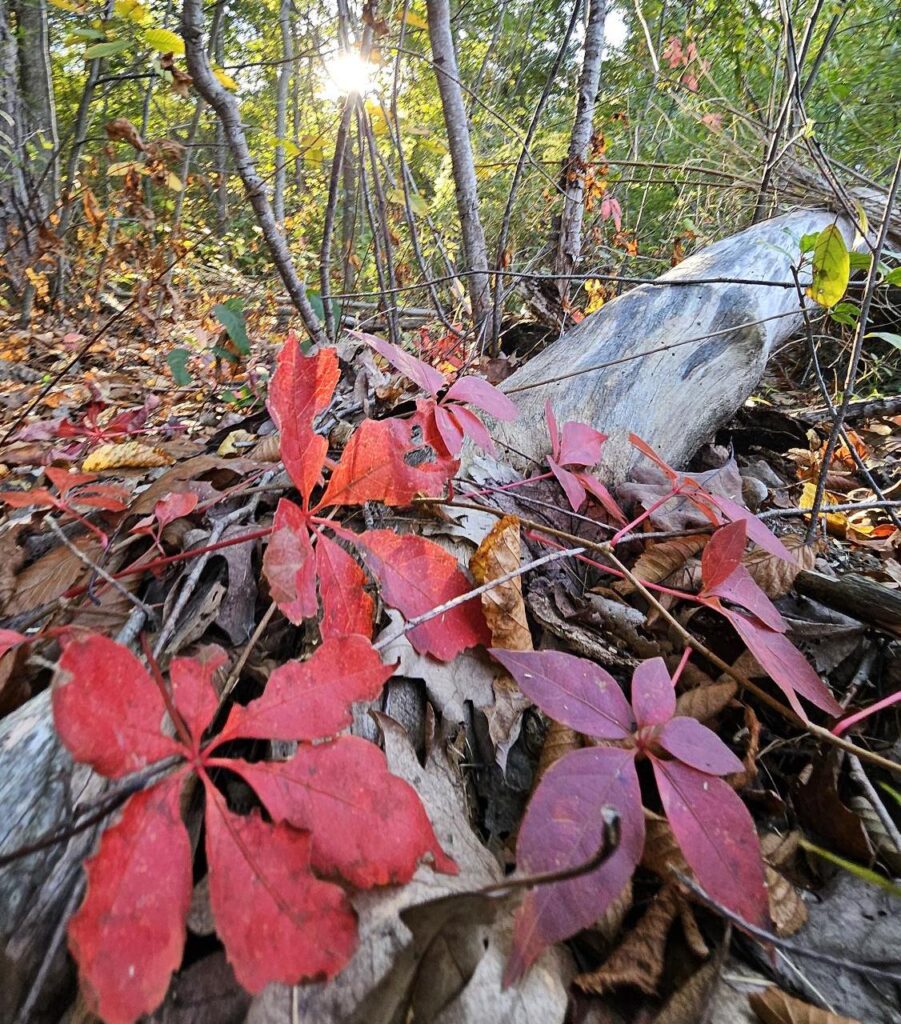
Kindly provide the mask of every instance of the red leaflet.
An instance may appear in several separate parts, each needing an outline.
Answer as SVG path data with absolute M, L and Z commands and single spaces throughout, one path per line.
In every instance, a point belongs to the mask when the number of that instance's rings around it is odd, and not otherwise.
M 89 1008 L 109 1024 L 128 1024 L 158 1005 L 165 996 L 171 974 L 181 964 L 186 920 L 192 893 L 190 840 L 179 813 L 179 797 L 185 774 L 181 773 L 130 798 L 118 823 L 105 831 L 99 851 L 86 862 L 87 886 L 85 901 L 69 922 L 69 945 L 80 971 L 83 988 Z
M 602 809 L 609 807 L 620 813 L 620 844 L 612 856 L 594 871 L 563 882 L 543 885 L 527 893 L 517 913 L 514 928 L 514 947 L 504 974 L 504 985 L 510 985 L 520 977 L 548 944 L 565 939 L 595 922 L 624 890 L 642 854 L 645 831 L 639 784 L 634 765 L 634 751 L 604 748 L 588 748 L 568 753 L 549 769 L 531 800 L 517 838 L 518 870 L 528 874 L 560 870 L 586 863 L 598 853 L 603 833 Z
M 747 541 L 746 528 L 742 520 L 716 530 L 702 552 L 702 575 L 705 591 L 712 591 L 721 583 L 728 579 L 741 564 Z
M 843 713 L 841 707 L 805 657 L 791 643 L 785 636 L 732 609 L 720 607 L 720 611 L 728 619 L 764 670 L 784 693 L 795 712 L 806 722 L 808 718 L 799 700 L 799 694 L 825 712 L 836 717 Z
M 386 772 L 380 755 L 353 751 L 354 764 L 366 767 L 355 775 L 328 743 L 301 748 L 290 765 L 306 767 L 294 784 L 277 789 L 260 766 L 211 755 L 224 741 L 242 738 L 321 739 L 350 721 L 350 702 L 374 697 L 391 671 L 362 635 L 329 640 L 306 664 L 290 663 L 273 674 L 262 698 L 232 712 L 225 732 L 202 745 L 219 703 L 211 679 L 224 658 L 218 649 L 206 648 L 198 659 L 173 660 L 169 688 L 155 666 L 153 681 L 130 651 L 98 636 L 68 641 L 60 662 L 62 683 L 53 695 L 56 730 L 74 756 L 112 778 L 174 754 L 183 760 L 176 774 L 151 784 L 128 801 L 119 823 L 104 834 L 99 851 L 89 863 L 86 897 L 71 925 L 70 944 L 88 1000 L 108 1022 L 126 1024 L 155 1009 L 164 996 L 170 975 L 180 962 L 192 879 L 190 843 L 178 812 L 182 780 L 193 770 L 201 777 L 206 795 L 207 862 L 213 916 L 238 980 L 256 992 L 272 981 L 293 984 L 305 978 L 333 976 L 346 962 L 355 946 L 355 919 L 343 890 L 314 876 L 344 871 L 370 885 L 411 875 L 421 857 L 428 856 L 441 870 L 454 871 L 454 864 L 442 853 L 413 790 Z M 275 825 L 229 812 L 208 771 L 257 771 L 266 797 L 271 788 L 281 800 Z M 180 742 L 168 738 L 161 732 L 164 705 L 173 710 Z M 365 816 L 379 827 L 376 838 L 358 827 Z M 357 810 L 352 821 L 339 799 L 351 799 Z M 291 820 L 304 821 L 304 831 L 290 826 Z M 341 829 L 334 826 L 339 813 L 344 813 Z
M 620 813 L 621 844 L 613 856 L 592 873 L 532 890 L 523 902 L 514 926 L 514 947 L 504 979 L 507 984 L 519 977 L 547 944 L 568 937 L 594 922 L 623 890 L 641 856 L 645 836 L 641 794 L 634 763 L 637 756 L 651 759 L 664 808 L 688 862 L 709 894 L 753 923 L 767 921 L 767 900 L 761 859 L 751 816 L 735 793 L 716 776 L 741 771 L 744 765 L 712 731 L 693 719 L 674 716 L 676 706 L 672 681 L 661 657 L 640 664 L 633 674 L 631 710 L 614 679 L 589 661 L 556 652 L 491 651 L 510 673 L 523 691 L 556 720 L 601 739 L 631 740 L 631 745 L 617 748 L 592 747 L 565 754 L 545 775 L 531 800 L 519 834 L 517 852 L 519 871 L 530 873 L 571 868 L 587 862 L 597 852 L 602 833 L 602 808 L 611 807 Z M 676 760 L 661 760 L 661 748 Z M 639 727 L 632 735 L 633 711 Z
M 299 624 L 306 618 L 315 617 L 318 611 L 316 588 L 316 563 L 305 513 L 296 504 L 280 498 L 274 519 L 274 531 L 269 540 L 263 559 L 263 572 L 269 584 L 271 596 L 283 614 L 293 623 Z
M 655 658 L 643 662 L 635 668 L 632 680 L 632 705 L 638 725 L 642 727 L 663 724 L 673 717 L 676 707 L 676 698 L 673 684 L 663 658 Z
M 27 639 L 24 635 L 12 630 L 0 629 L 0 659 L 4 656 L 6 652 L 23 642 Z
M 315 356 L 305 357 L 301 352 L 299 343 L 292 332 L 279 352 L 277 368 L 269 388 L 268 405 L 271 417 L 280 431 L 281 456 L 287 471 L 307 506 L 311 492 L 318 482 L 328 446 L 327 440 L 313 432 L 313 422 L 316 414 L 326 408 L 330 402 L 339 377 L 337 354 L 334 349 L 322 349 Z
M 434 408 L 435 424 L 450 454 L 456 457 L 461 450 L 464 437 L 468 437 L 481 448 L 491 453 L 496 451 L 493 441 L 483 423 L 473 412 L 461 405 L 436 405 Z
M 522 691 L 550 717 L 580 732 L 602 739 L 623 739 L 633 731 L 634 723 L 631 708 L 616 680 L 593 662 L 564 653 L 551 651 L 521 652 L 492 648 L 490 652 L 508 671 Z
M 509 421 L 517 418 L 519 411 L 514 402 L 496 387 L 482 378 L 474 376 L 465 376 L 457 379 L 444 396 L 443 402 L 467 403 L 481 409 L 498 420 Z
M 442 440 L 435 427 L 433 418 L 426 416 L 421 410 L 411 419 L 364 420 L 351 437 L 334 472 L 319 506 L 360 504 L 372 500 L 393 506 L 408 505 L 415 496 L 441 497 L 459 465 L 458 461 L 447 457 Z
M 144 518 L 135 523 L 130 532 L 149 534 L 158 548 L 161 544 L 161 535 L 166 526 L 177 519 L 189 515 L 197 505 L 199 500 L 198 495 L 189 491 L 172 493 L 157 502 L 151 515 Z
M 352 723 L 350 708 L 354 702 L 375 700 L 395 666 L 385 666 L 367 638 L 352 636 L 328 639 L 304 662 L 293 660 L 280 665 L 272 672 L 263 695 L 246 706 L 234 706 L 223 730 L 213 742 L 211 749 L 234 737 L 310 741 L 338 733 Z
M 431 611 L 471 590 L 471 584 L 459 568 L 455 558 L 441 547 L 423 537 L 397 534 L 389 530 L 377 530 L 358 535 L 346 535 L 356 544 L 367 567 L 379 582 L 381 595 L 386 604 L 399 610 L 408 620 Z M 477 596 L 410 630 L 408 637 L 415 650 L 449 662 L 462 651 L 479 643 L 487 643 L 490 637 L 482 614 L 480 601 Z
M 576 422 L 566 422 L 559 431 L 549 400 L 545 408 L 552 449 L 548 462 L 549 467 L 564 491 L 574 511 L 578 511 L 586 500 L 586 491 L 591 492 L 615 521 L 625 524 L 626 519 L 615 500 L 606 487 L 585 469 L 599 462 L 602 445 L 608 437 L 588 425 Z M 571 470 L 566 466 L 579 467 Z
M 445 383 L 444 375 L 426 363 L 416 358 L 399 347 L 368 333 L 352 331 L 351 335 L 364 341 L 389 363 L 420 387 L 435 398 Z
M 256 811 L 245 817 L 230 813 L 220 793 L 204 778 L 207 793 L 206 850 L 210 873 L 210 905 L 238 982 L 254 994 L 271 982 L 294 984 L 301 980 L 333 977 L 348 961 L 356 945 L 356 917 L 341 887 L 314 878 L 310 865 L 310 835 L 265 823 Z
M 664 762 L 654 757 L 653 768 L 665 813 L 681 850 L 701 885 L 712 898 L 733 910 L 750 923 L 766 928 L 769 922 L 768 904 L 763 865 L 759 855 L 757 834 L 750 813 L 735 792 L 723 781 L 675 761 Z
M 254 763 L 230 763 L 260 796 L 273 819 L 313 832 L 312 865 L 321 874 L 337 874 L 359 888 L 409 882 L 424 852 L 430 856 L 437 870 L 456 875 L 458 867 L 442 851 L 417 795 L 410 785 L 389 773 L 383 753 L 374 745 L 357 737 L 345 736 L 329 744 L 302 747 L 286 762 Z M 408 824 L 404 832 L 397 832 L 393 823 L 399 817 Z
M 721 611 L 719 602 L 709 602 L 706 598 L 719 597 L 740 605 L 750 611 L 771 629 L 785 633 L 786 624 L 776 608 L 741 563 L 746 541 L 746 523 L 739 520 L 717 530 L 705 547 L 702 556 L 702 578 L 705 588 L 699 596 L 702 601 Z
M 323 534 L 319 533 L 315 549 L 316 563 L 319 579 L 319 590 L 323 610 L 320 631 L 323 640 L 349 634 L 361 634 L 368 639 L 372 636 L 373 604 L 372 598 L 365 592 L 366 576 L 355 560 L 342 548 Z
M 109 778 L 120 778 L 179 751 L 178 744 L 160 732 L 166 709 L 162 696 L 139 661 L 124 647 L 98 634 L 63 638 L 63 652 L 58 664 L 60 684 L 51 695 L 58 736 L 76 761 L 90 765 L 99 773 Z

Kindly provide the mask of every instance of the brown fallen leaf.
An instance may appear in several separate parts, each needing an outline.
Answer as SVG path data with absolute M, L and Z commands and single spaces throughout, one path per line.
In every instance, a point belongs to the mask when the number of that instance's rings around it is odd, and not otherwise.
M 737 684 L 729 680 L 724 682 L 713 683 L 707 686 L 700 686 L 682 693 L 677 700 L 676 714 L 680 716 L 692 717 L 701 722 L 705 722 L 725 709 L 733 699 L 737 691 Z
M 705 536 L 687 536 L 649 545 L 636 561 L 632 571 L 642 582 L 660 583 L 686 566 L 689 560 L 700 553 L 709 539 Z M 632 593 L 635 589 L 633 584 L 627 579 L 614 584 L 614 589 L 624 595 Z
M 170 465 L 174 461 L 171 455 L 158 448 L 154 448 L 137 441 L 105 444 L 98 447 L 84 459 L 82 466 L 83 472 L 97 472 L 111 469 L 128 468 L 156 468 Z
M 515 577 L 481 594 L 482 609 L 491 634 L 493 645 L 507 650 L 528 651 L 533 649 L 523 596 L 521 578 Z M 505 516 L 494 525 L 470 560 L 470 569 L 477 584 L 483 585 L 518 569 L 521 563 L 521 541 L 519 520 L 514 516 Z M 519 735 L 523 714 L 531 703 L 521 692 L 507 672 L 498 672 L 494 684 L 494 705 L 482 708 L 488 721 L 489 734 L 496 751 L 497 761 L 503 772 L 509 752 Z
M 674 870 L 691 876 L 691 872 L 678 845 L 667 820 L 651 811 L 645 810 L 646 840 L 641 862 L 642 866 L 652 871 L 665 881 L 670 879 Z
M 745 556 L 742 561 L 752 578 L 771 599 L 779 598 L 789 592 L 798 574 L 805 569 L 812 569 L 816 560 L 817 549 L 815 545 L 805 545 L 803 536 L 798 535 L 787 535 L 781 538 L 783 543 L 795 557 L 796 561 L 791 563 L 777 557 L 758 547 Z
M 15 590 L 4 609 L 5 614 L 10 616 L 17 615 L 53 601 L 71 587 L 82 583 L 88 572 L 88 568 L 67 546 L 59 545 L 36 560 L 18 574 L 15 581 Z M 100 543 L 95 537 L 83 537 L 74 539 L 73 544 L 91 560 L 96 560 L 102 550 Z
M 795 887 L 786 877 L 767 864 L 765 868 L 770 915 L 775 927 L 776 933 L 783 936 L 790 936 L 799 931 L 806 923 L 808 918 L 806 906 Z
M 754 993 L 749 996 L 749 1004 L 759 1019 L 765 1024 L 862 1024 L 858 1020 L 830 1012 L 793 997 L 775 987 L 770 987 L 761 993 Z

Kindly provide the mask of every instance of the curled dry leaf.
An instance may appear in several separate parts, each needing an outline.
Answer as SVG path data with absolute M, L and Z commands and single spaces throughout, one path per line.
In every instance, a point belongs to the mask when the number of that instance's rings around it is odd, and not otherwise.
M 737 684 L 731 680 L 699 686 L 680 695 L 677 700 L 676 715 L 690 717 L 702 722 L 709 720 L 724 710 L 731 702 L 737 691 Z
M 681 896 L 674 885 L 666 885 L 651 903 L 643 916 L 616 950 L 599 969 L 576 976 L 576 984 L 585 991 L 601 994 L 614 988 L 627 985 L 635 987 L 650 995 L 655 994 L 664 970 L 664 954 L 670 929 L 678 913 Z
M 770 912 L 777 934 L 787 936 L 795 934 L 806 924 L 808 918 L 806 906 L 792 883 L 779 872 L 767 864 L 766 877 Z
M 796 561 L 793 563 L 777 557 L 761 548 L 756 548 L 744 557 L 742 561 L 752 578 L 770 599 L 775 599 L 785 595 L 791 588 L 797 575 L 803 570 L 809 570 L 813 568 L 816 558 L 816 546 L 805 545 L 802 536 L 790 535 L 782 538 L 786 547 L 795 557 Z
M 884 863 L 894 876 L 901 875 L 901 850 L 886 830 L 881 818 L 867 798 L 861 795 L 855 795 L 849 799 L 849 806 L 860 818 L 879 859 Z
M 755 993 L 749 996 L 749 1004 L 759 1019 L 764 1024 L 862 1024 L 856 1019 L 830 1012 L 795 998 L 774 986 L 761 993 Z
M 701 552 L 707 541 L 707 536 L 686 536 L 672 539 L 649 545 L 639 557 L 631 570 L 642 582 L 661 583 L 680 570 L 684 569 L 689 561 Z M 623 595 L 634 593 L 635 587 L 628 579 L 616 583 L 613 588 Z

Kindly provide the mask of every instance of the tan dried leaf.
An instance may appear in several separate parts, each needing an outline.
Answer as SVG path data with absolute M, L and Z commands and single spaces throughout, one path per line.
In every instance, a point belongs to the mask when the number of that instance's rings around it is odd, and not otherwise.
M 704 1014 L 718 978 L 718 965 L 714 960 L 702 966 L 687 982 L 672 995 L 654 1021 L 654 1024 L 693 1024 L 704 1019 Z
M 25 551 L 18 543 L 18 537 L 23 529 L 23 525 L 14 525 L 0 536 L 0 611 L 2 611 L 11 598 L 16 589 L 16 575 L 25 558 Z
M 777 832 L 768 832 L 760 837 L 761 854 L 764 860 L 775 868 L 780 868 L 786 865 L 794 856 L 798 848 L 801 834 L 799 830 L 793 830 L 783 835 Z
M 858 1020 L 832 1013 L 795 998 L 775 987 L 770 987 L 761 993 L 755 993 L 749 996 L 749 1003 L 754 1012 L 763 1024 L 862 1024 Z
M 671 878 L 673 869 L 690 876 L 692 874 L 668 823 L 665 818 L 645 809 L 646 838 L 641 862 L 642 866 L 652 871 L 665 881 Z
M 19 573 L 15 581 L 15 590 L 4 610 L 4 614 L 12 616 L 31 610 L 56 599 L 71 587 L 79 584 L 88 572 L 87 566 L 66 546 L 60 545 L 49 551 Z M 102 550 L 99 541 L 92 537 L 79 537 L 72 542 L 92 560 L 96 559 Z
M 633 884 L 631 878 L 620 895 L 609 905 L 601 918 L 596 922 L 594 929 L 608 942 L 612 943 L 619 933 L 626 914 L 633 904 Z
M 514 651 L 532 651 L 532 641 L 523 600 L 521 577 L 516 577 L 494 587 L 481 595 L 482 607 L 495 646 Z M 498 521 L 482 542 L 470 561 L 470 569 L 477 583 L 483 585 L 518 569 L 521 563 L 521 544 L 519 519 L 514 516 L 506 516 Z
M 162 449 L 154 448 L 137 441 L 102 444 L 84 459 L 82 466 L 83 472 L 97 472 L 111 469 L 128 468 L 156 468 L 171 465 L 175 460 Z
M 790 590 L 799 572 L 805 569 L 812 569 L 816 559 L 816 547 L 804 545 L 804 538 L 799 535 L 787 535 L 782 538 L 783 543 L 795 557 L 796 563 L 791 563 L 777 557 L 758 547 L 743 558 L 743 563 L 754 580 L 772 600 L 783 596 Z
M 686 898 L 680 902 L 680 918 L 687 945 L 694 955 L 700 959 L 705 959 L 711 952 L 704 939 L 697 921 L 693 908 Z
M 768 894 L 770 915 L 778 935 L 786 936 L 793 935 L 807 923 L 807 908 L 793 884 L 783 875 L 767 864 L 765 868 Z
M 576 976 L 575 982 L 582 990 L 599 994 L 617 987 L 627 985 L 633 986 L 650 995 L 655 994 L 664 968 L 664 956 L 668 935 L 673 922 L 678 914 L 681 897 L 673 885 L 667 885 L 659 892 L 642 917 L 620 945 L 599 969 Z
M 688 536 L 660 542 L 649 546 L 639 557 L 632 568 L 632 572 L 643 582 L 660 583 L 678 571 L 685 568 L 687 562 L 701 551 L 707 542 L 707 536 Z M 633 584 L 626 579 L 617 583 L 614 588 L 622 595 L 632 593 L 635 589 Z
M 553 764 L 566 754 L 581 747 L 581 742 L 579 734 L 569 727 L 552 720 L 544 741 L 536 770 L 534 783 L 536 787 Z
M 278 462 L 280 459 L 280 438 L 278 434 L 274 433 L 261 438 L 249 454 L 249 458 L 261 462 Z
M 725 709 L 734 697 L 737 691 L 737 684 L 730 680 L 725 682 L 716 683 L 706 686 L 700 686 L 681 694 L 677 700 L 676 715 L 692 717 L 701 722 L 705 722 Z

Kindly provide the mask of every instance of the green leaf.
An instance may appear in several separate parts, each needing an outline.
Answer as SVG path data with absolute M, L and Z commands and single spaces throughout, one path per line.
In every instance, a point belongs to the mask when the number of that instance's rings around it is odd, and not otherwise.
M 803 235 L 800 240 L 800 252 L 805 253 L 812 251 L 814 248 L 818 237 L 818 233 L 814 232 Z
M 191 385 L 193 377 L 187 370 L 187 362 L 191 356 L 191 352 L 185 348 L 176 348 L 169 352 L 167 356 L 167 362 L 175 384 L 180 387 L 185 387 Z
M 172 53 L 177 56 L 183 56 L 185 52 L 184 42 L 181 36 L 171 30 L 160 28 L 146 29 L 143 34 L 144 42 L 154 50 L 160 53 Z
M 239 298 L 232 298 L 213 307 L 212 313 L 225 329 L 236 348 L 244 355 L 249 355 L 251 348 L 246 329 L 246 322 L 243 310 L 243 301 Z
M 846 291 L 850 275 L 850 263 L 848 250 L 840 230 L 836 225 L 830 225 L 817 235 L 814 250 L 812 274 L 812 284 L 807 290 L 807 295 L 820 305 L 830 308 L 837 304 Z
M 884 282 L 885 284 L 895 286 L 901 286 L 901 266 L 892 269 L 885 275 Z
M 129 48 L 131 42 L 127 39 L 116 39 L 91 46 L 86 49 L 83 55 L 85 59 L 91 60 L 111 56 L 121 52 Z
M 864 270 L 869 270 L 872 260 L 872 254 L 865 252 L 850 252 L 849 257 L 850 267 L 851 271 Z
M 867 338 L 876 338 L 884 341 L 898 349 L 901 350 L 901 335 L 895 333 L 879 331 L 880 332 L 871 332 L 864 336 Z
M 799 841 L 799 845 L 804 849 L 845 870 L 868 883 L 879 887 L 897 897 L 901 897 L 901 887 L 891 880 L 876 872 L 850 861 L 816 845 L 803 837 Z
M 853 326 L 857 322 L 860 311 L 858 306 L 851 302 L 841 302 L 831 309 L 832 319 L 838 323 L 847 326 Z

